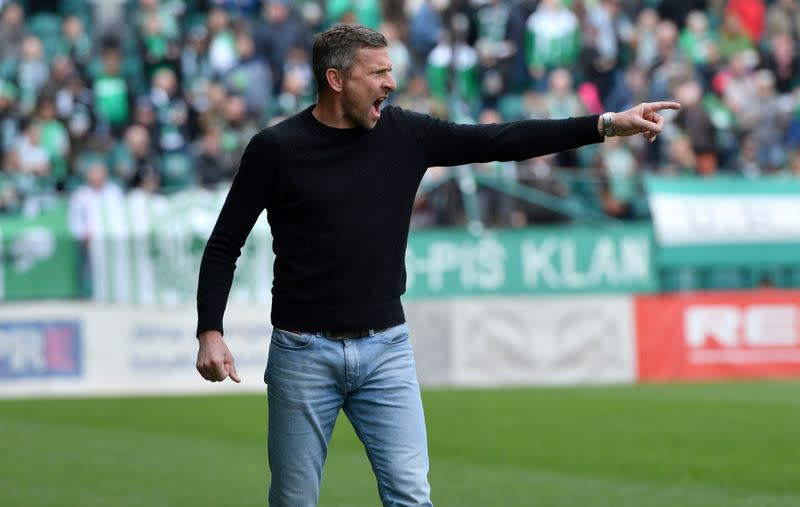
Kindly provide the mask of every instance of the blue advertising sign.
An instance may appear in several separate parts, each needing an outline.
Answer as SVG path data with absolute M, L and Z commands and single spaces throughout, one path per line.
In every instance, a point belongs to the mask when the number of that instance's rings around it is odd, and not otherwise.
M 17 378 L 67 376 L 78 376 L 81 372 L 81 334 L 80 323 L 76 321 L 0 321 L 0 378 Z

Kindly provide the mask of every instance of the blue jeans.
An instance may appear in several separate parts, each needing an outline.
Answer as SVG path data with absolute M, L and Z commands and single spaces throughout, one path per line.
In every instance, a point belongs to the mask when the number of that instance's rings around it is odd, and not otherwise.
M 425 422 L 408 327 L 405 323 L 376 333 L 371 331 L 368 336 L 343 339 L 328 339 L 319 334 L 292 332 L 275 328 L 272 335 L 265 377 L 268 387 L 268 455 L 272 479 L 269 490 L 269 504 L 273 507 L 314 507 L 318 501 L 323 467 L 334 426 L 340 409 L 344 411 L 364 446 L 376 477 L 379 495 L 384 506 L 431 506 L 427 475 L 429 467 Z

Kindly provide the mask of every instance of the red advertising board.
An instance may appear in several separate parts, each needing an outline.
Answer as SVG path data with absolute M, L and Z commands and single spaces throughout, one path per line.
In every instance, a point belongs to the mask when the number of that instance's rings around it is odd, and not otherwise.
M 638 296 L 635 302 L 638 378 L 647 381 L 800 376 L 800 291 L 761 290 L 749 292 L 725 292 Z

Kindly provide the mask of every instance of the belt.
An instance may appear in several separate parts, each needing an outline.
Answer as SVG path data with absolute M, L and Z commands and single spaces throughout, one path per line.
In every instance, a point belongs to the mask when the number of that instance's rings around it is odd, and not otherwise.
M 306 332 L 312 334 L 317 334 L 329 339 L 342 339 L 363 337 L 370 336 L 388 329 L 389 328 L 382 328 L 380 329 L 367 329 L 343 331 L 328 331 Z M 304 331 L 290 331 L 296 333 L 307 333 Z

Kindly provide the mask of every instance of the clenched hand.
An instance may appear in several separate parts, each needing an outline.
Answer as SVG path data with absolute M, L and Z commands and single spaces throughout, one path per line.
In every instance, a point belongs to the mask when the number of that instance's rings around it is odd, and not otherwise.
M 222 334 L 218 331 L 210 330 L 202 333 L 199 337 L 199 347 L 196 366 L 198 371 L 204 379 L 214 382 L 220 382 L 229 377 L 235 382 L 240 383 L 241 381 L 235 367 L 234 359 L 223 339 Z

